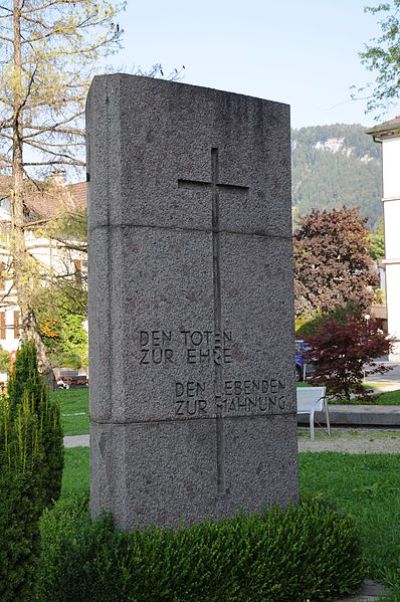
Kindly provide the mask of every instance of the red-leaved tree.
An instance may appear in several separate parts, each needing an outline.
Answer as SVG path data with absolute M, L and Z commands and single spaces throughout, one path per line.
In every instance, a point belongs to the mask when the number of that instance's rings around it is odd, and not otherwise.
M 307 314 L 311 315 L 317 311 L 326 314 L 350 303 L 364 310 L 369 307 L 373 297 L 373 288 L 379 285 L 378 275 L 375 264 L 369 254 L 370 242 L 370 231 L 366 225 L 367 220 L 360 217 L 358 209 L 344 208 L 320 211 L 315 209 L 309 214 L 299 219 L 299 226 L 294 233 L 294 264 L 295 286 L 296 316 Z
M 353 315 L 345 315 L 340 320 L 334 319 L 328 319 L 322 322 L 317 332 L 306 340 L 311 349 L 307 354 L 306 360 L 315 362 L 316 369 L 310 380 L 313 385 L 326 386 L 328 395 L 333 398 L 349 400 L 353 397 L 366 401 L 371 400 L 371 396 L 374 392 L 371 388 L 367 388 L 364 383 L 364 372 L 367 368 L 369 374 L 382 374 L 391 369 L 376 361 L 379 357 L 389 353 L 391 343 L 379 329 L 375 321 L 366 322 L 361 316 Z

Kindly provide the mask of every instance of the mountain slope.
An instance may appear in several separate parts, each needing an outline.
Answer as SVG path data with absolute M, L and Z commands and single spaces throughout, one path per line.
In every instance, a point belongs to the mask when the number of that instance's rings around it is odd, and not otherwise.
M 382 194 L 381 149 L 379 144 L 374 143 L 371 137 L 365 134 L 366 128 L 360 125 L 350 125 L 336 124 L 335 125 L 308 127 L 292 131 L 293 193 L 294 218 L 307 213 L 314 208 L 322 209 L 345 206 L 350 207 L 360 207 L 361 215 L 369 218 L 369 226 L 374 227 L 382 215 Z

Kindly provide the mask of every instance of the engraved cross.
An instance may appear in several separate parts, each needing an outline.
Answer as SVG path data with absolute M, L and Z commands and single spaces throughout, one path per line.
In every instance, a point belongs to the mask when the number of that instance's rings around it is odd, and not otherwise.
M 192 180 L 178 179 L 178 187 L 190 190 L 207 189 L 211 189 L 212 193 L 212 221 L 213 243 L 213 267 L 214 301 L 214 324 L 215 332 L 221 332 L 221 302 L 220 279 L 220 271 L 219 258 L 220 252 L 219 248 L 220 244 L 219 239 L 220 228 L 219 219 L 219 191 L 233 191 L 242 195 L 248 196 L 249 187 L 245 186 L 223 183 L 219 183 L 219 165 L 218 148 L 213 147 L 211 150 L 211 182 L 198 181 Z
M 219 191 L 233 191 L 241 194 L 247 195 L 250 187 L 223 183 L 218 183 L 219 177 L 219 169 L 218 148 L 211 148 L 211 182 L 208 182 L 192 180 L 178 179 L 178 187 L 190 190 L 198 190 L 199 188 L 210 189 L 212 190 L 212 228 L 214 232 L 219 232 Z
M 213 257 L 213 280 L 214 302 L 214 328 L 215 332 L 222 333 L 221 298 L 220 251 L 219 195 L 219 192 L 230 191 L 247 196 L 249 191 L 249 187 L 238 185 L 222 183 L 219 182 L 219 163 L 218 148 L 213 147 L 211 150 L 211 182 L 198 181 L 192 180 L 178 179 L 178 187 L 190 190 L 211 189 L 212 193 L 212 235 Z M 226 494 L 225 488 L 224 469 L 223 463 L 224 449 L 223 424 L 221 413 L 221 407 L 217 401 L 216 406 L 217 421 L 216 426 L 217 460 L 217 481 L 218 491 L 221 496 Z M 222 389 L 222 365 L 215 365 L 215 375 L 214 388 L 216 400 Z

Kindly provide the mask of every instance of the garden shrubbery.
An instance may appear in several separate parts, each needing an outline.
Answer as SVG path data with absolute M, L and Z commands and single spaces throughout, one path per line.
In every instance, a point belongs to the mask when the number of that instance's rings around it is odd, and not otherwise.
M 37 598 L 39 602 L 72 602 L 78 600 L 105 602 L 195 602 L 203 600 L 209 602 L 250 602 L 326 601 L 357 590 L 363 578 L 363 565 L 359 541 L 352 521 L 322 502 L 312 501 L 284 510 L 275 508 L 263 515 L 256 514 L 194 525 L 176 531 L 154 527 L 128 534 L 117 529 L 108 515 L 92 522 L 87 509 L 87 499 L 79 497 L 71 501 L 60 501 L 51 512 L 45 512 L 41 520 L 42 550 L 37 575 Z
M 26 395 L 39 419 L 40 435 L 40 440 L 44 457 L 41 467 L 42 477 L 42 489 L 44 502 L 46 506 L 55 502 L 60 497 L 63 466 L 63 434 L 61 424 L 59 402 L 55 399 L 50 399 L 48 387 L 38 370 L 36 349 L 33 342 L 26 342 L 18 350 L 14 367 L 9 377 L 8 393 L 11 410 L 16 410 Z
M 38 522 L 43 509 L 40 485 L 40 470 L 43 460 L 43 454 L 39 442 L 40 436 L 37 416 L 26 395 L 24 401 L 12 412 L 8 399 L 4 397 L 0 398 L 0 531 L 1 535 L 0 552 L 0 601 L 5 602 L 24 599 L 31 587 L 35 564 L 39 551 L 39 531 Z
M 182 527 L 176 531 L 155 527 L 126 533 L 115 527 L 110 516 L 105 515 L 96 520 L 90 518 L 87 496 L 53 503 L 60 495 L 63 458 L 59 405 L 49 398 L 47 389 L 37 373 L 36 350 L 30 342 L 19 350 L 9 388 L 9 396 L 0 396 L 0 602 L 78 602 L 266 602 L 327 601 L 356 591 L 362 582 L 364 571 L 359 540 L 352 521 L 321 501 L 310 501 L 284 510 L 276 508 L 262 514 L 244 515 Z
M 10 379 L 10 394 L 0 396 L 0 531 L 1 535 L 0 552 L 0 598 L 1 602 L 31 600 L 35 572 L 39 554 L 39 519 L 45 507 L 51 505 L 53 501 L 59 497 L 63 464 L 63 447 L 59 407 L 57 403 L 49 400 L 47 388 L 41 381 L 37 369 L 36 352 L 32 344 L 28 343 L 23 345 L 17 356 L 17 361 Z
M 317 386 L 326 386 L 327 395 L 333 398 L 349 401 L 355 397 L 360 401 L 366 402 L 374 400 L 374 389 L 365 385 L 365 371 L 368 370 L 368 375 L 383 374 L 391 370 L 386 365 L 379 362 L 379 358 L 389 353 L 391 346 L 391 342 L 379 328 L 375 320 L 366 321 L 360 313 L 347 313 L 343 311 L 327 317 L 319 326 L 312 336 L 305 337 L 309 350 L 305 356 L 305 361 L 312 361 L 315 365 L 315 370 L 312 374 L 310 380 L 311 384 Z

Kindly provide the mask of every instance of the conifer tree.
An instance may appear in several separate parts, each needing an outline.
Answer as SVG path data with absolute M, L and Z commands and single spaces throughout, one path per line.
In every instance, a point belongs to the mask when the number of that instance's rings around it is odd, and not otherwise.
M 43 461 L 40 468 L 41 474 L 41 493 L 44 505 L 50 505 L 60 497 L 63 466 L 63 434 L 61 424 L 59 401 L 49 397 L 48 387 L 38 372 L 37 355 L 34 341 L 23 343 L 17 353 L 16 360 L 9 377 L 8 390 L 8 396 L 11 413 L 14 416 L 20 412 L 23 405 L 27 403 L 31 409 L 32 413 L 37 417 L 41 446 L 43 454 Z

